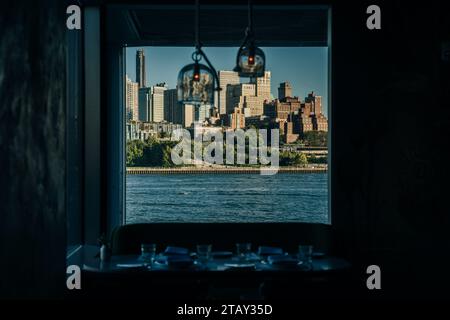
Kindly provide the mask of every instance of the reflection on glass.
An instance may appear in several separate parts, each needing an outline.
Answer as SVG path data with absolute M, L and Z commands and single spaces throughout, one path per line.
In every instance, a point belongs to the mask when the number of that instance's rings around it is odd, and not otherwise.
M 201 64 L 197 64 L 199 71 L 199 78 L 198 80 L 194 78 L 196 64 L 194 63 L 184 67 L 180 72 L 178 78 L 177 88 L 178 102 L 197 105 L 206 104 L 214 105 L 214 77 L 211 70 L 206 66 Z
M 312 264 L 312 260 L 313 246 L 311 245 L 299 245 L 298 258 L 300 263 L 310 266 Z
M 141 244 L 141 253 L 140 260 L 151 265 L 153 264 L 156 254 L 156 244 Z
M 208 244 L 206 245 L 197 245 L 197 256 L 200 262 L 205 263 L 210 259 L 212 249 L 212 245 Z
M 242 260 L 248 260 L 249 256 L 251 252 L 251 243 L 237 243 L 236 246 L 236 253 L 239 259 Z
M 253 48 L 244 48 L 239 51 L 237 58 L 237 65 L 234 70 L 238 73 L 240 77 L 263 77 L 265 70 L 265 54 L 261 49 L 257 48 Z

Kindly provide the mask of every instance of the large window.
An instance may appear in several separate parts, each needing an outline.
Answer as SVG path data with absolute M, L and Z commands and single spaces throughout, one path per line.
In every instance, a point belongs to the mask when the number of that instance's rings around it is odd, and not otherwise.
M 247 23 L 247 5 L 218 5 L 205 1 L 200 14 L 200 36 L 204 49 L 219 75 L 221 90 L 215 94 L 214 103 L 196 108 L 188 104 L 180 105 L 177 100 L 177 76 L 182 67 L 192 62 L 194 5 L 183 6 L 160 4 L 136 5 L 108 5 L 105 10 L 89 6 L 84 9 L 82 33 L 76 32 L 68 34 L 68 67 L 67 154 L 68 224 L 68 245 L 74 249 L 80 243 L 95 244 L 101 234 L 110 234 L 114 228 L 123 223 L 156 222 L 205 222 L 210 223 L 233 222 L 297 222 L 330 223 L 329 155 L 332 109 L 330 103 L 331 12 L 329 6 L 258 5 L 254 6 L 254 22 L 257 44 L 266 54 L 266 75 L 257 79 L 239 78 L 233 73 L 238 47 L 241 43 Z M 195 161 L 188 164 L 174 162 L 171 151 L 180 146 L 180 136 L 173 135 L 180 130 L 193 139 L 202 133 L 214 138 L 199 144 L 191 141 Z M 214 161 L 221 157 L 223 163 L 200 163 L 195 156 L 195 150 L 209 150 Z M 262 167 L 276 168 L 276 174 L 261 174 L 262 158 L 258 152 L 265 149 L 270 159 Z M 226 136 L 230 133 L 244 132 L 244 145 L 239 145 L 239 137 L 227 142 Z M 252 163 L 254 147 L 251 142 L 253 130 L 257 139 L 257 161 Z M 212 140 L 223 147 L 210 149 Z M 261 145 L 258 136 L 264 137 L 264 131 L 266 135 Z M 234 161 L 228 163 L 228 153 Z
M 214 104 L 197 107 L 177 102 L 177 78 L 179 70 L 191 61 L 192 47 L 127 47 L 126 53 L 125 116 L 126 126 L 126 198 L 125 223 L 154 222 L 295 222 L 328 223 L 328 172 L 329 78 L 329 48 L 321 46 L 315 47 L 278 47 L 262 47 L 267 61 L 265 76 L 257 79 L 241 78 L 233 71 L 237 47 L 208 47 L 204 50 L 217 70 L 222 90 L 216 94 Z M 246 133 L 253 130 L 258 134 L 266 129 L 269 154 L 274 154 L 273 148 L 278 148 L 277 174 L 261 175 L 261 160 L 251 164 L 250 135 L 245 142 L 245 163 L 230 162 L 225 161 L 227 148 L 238 153 L 238 146 L 227 143 L 226 134 L 240 130 Z M 176 163 L 171 152 L 181 141 L 174 136 L 181 129 L 186 129 L 193 139 L 200 132 L 213 132 L 215 138 L 200 143 L 201 155 L 217 138 L 217 134 L 223 135 L 222 149 L 214 149 L 211 154 L 223 151 L 223 163 L 200 162 Z M 276 130 L 278 135 L 276 147 L 273 140 Z M 192 152 L 196 148 L 192 141 Z

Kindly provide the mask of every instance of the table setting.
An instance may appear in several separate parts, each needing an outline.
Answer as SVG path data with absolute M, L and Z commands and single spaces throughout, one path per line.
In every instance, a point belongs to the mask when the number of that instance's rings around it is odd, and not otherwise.
M 83 265 L 83 270 L 102 272 L 119 272 L 134 271 L 145 272 L 182 271 L 206 271 L 210 272 L 225 271 L 296 271 L 301 272 L 324 271 L 350 267 L 344 260 L 329 256 L 322 252 L 315 251 L 312 245 L 299 244 L 297 252 L 288 252 L 279 247 L 265 246 L 259 246 L 253 251 L 251 243 L 237 243 L 234 251 L 214 251 L 212 244 L 198 244 L 194 251 L 187 248 L 175 246 L 168 246 L 158 252 L 157 244 L 142 243 L 140 255 L 119 255 L 110 257 L 107 261 L 103 261 L 98 258 L 86 260 Z

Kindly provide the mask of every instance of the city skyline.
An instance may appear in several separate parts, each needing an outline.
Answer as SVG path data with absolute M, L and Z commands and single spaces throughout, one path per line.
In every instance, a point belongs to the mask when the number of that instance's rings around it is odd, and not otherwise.
M 283 82 L 290 82 L 293 95 L 302 98 L 312 91 L 323 97 L 323 112 L 327 117 L 328 77 L 328 52 L 326 47 L 311 48 L 307 47 L 273 48 L 263 48 L 266 54 L 267 60 L 266 70 L 272 72 L 271 92 L 274 99 L 278 98 L 278 86 Z M 186 47 L 144 47 L 146 82 L 146 86 L 153 86 L 164 81 L 169 89 L 175 88 L 179 70 L 185 65 L 191 62 L 189 58 L 192 52 L 192 48 Z M 217 71 L 224 70 L 232 70 L 234 66 L 236 48 L 229 47 L 225 48 L 206 48 L 207 53 Z M 126 49 L 126 74 L 132 81 L 136 81 L 136 54 L 138 47 Z M 249 79 L 241 78 L 241 83 L 245 83 Z

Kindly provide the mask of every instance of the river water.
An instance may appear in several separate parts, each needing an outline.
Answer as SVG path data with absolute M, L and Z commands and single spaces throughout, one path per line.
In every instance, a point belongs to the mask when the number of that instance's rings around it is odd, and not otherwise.
M 206 222 L 210 223 L 231 222 L 299 222 L 328 223 L 328 177 L 326 173 L 298 173 L 294 174 L 278 174 L 271 176 L 264 176 L 257 174 L 185 174 L 163 175 L 126 175 L 126 223 L 155 222 Z

